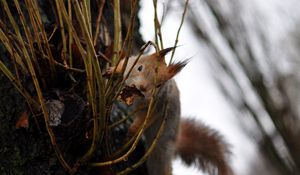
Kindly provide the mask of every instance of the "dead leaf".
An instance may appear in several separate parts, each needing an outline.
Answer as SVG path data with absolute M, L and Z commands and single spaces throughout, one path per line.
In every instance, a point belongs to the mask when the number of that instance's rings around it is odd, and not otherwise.
M 64 103 L 63 103 L 59 100 L 48 100 L 47 102 L 46 100 L 46 105 L 47 111 L 49 115 L 49 125 L 52 126 L 58 126 L 61 122 L 61 118 L 65 108 Z
M 121 92 L 119 96 L 119 100 L 120 99 L 125 103 L 128 105 L 132 105 L 136 96 L 143 96 L 141 92 L 135 87 L 132 87 L 126 86 Z
M 16 129 L 24 128 L 28 128 L 29 126 L 28 118 L 28 114 L 27 111 L 23 112 L 22 114 L 16 123 Z

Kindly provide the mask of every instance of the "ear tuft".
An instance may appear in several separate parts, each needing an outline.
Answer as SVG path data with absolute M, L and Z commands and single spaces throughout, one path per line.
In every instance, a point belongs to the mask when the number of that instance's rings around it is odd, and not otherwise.
M 170 48 L 166 48 L 159 51 L 159 57 L 163 57 L 171 51 L 175 49 L 175 47 L 168 47 Z
M 171 51 L 175 49 L 175 47 L 168 47 L 170 48 L 163 49 L 158 52 L 152 54 L 150 57 L 155 59 L 160 62 L 165 62 L 164 58 L 166 54 L 167 54 Z
M 187 64 L 188 64 L 189 60 L 190 59 L 186 60 L 175 63 L 170 64 L 167 68 L 168 70 L 168 74 L 169 78 L 171 78 L 181 71 Z

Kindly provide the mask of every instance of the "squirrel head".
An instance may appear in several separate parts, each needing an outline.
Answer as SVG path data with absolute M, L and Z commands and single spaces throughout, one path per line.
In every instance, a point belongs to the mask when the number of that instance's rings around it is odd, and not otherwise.
M 174 47 L 170 47 L 157 52 L 150 55 L 142 55 L 139 59 L 136 55 L 129 58 L 123 76 L 125 79 L 128 73 L 130 74 L 125 81 L 126 86 L 134 87 L 138 89 L 145 97 L 148 97 L 151 92 L 155 87 L 159 87 L 169 80 L 182 70 L 188 62 L 187 60 L 180 62 L 175 62 L 167 65 L 165 61 L 165 55 L 174 49 Z M 108 68 L 105 74 L 108 75 L 115 71 L 115 74 L 120 74 L 125 63 L 125 59 L 122 59 L 119 64 L 117 68 L 113 67 Z M 136 62 L 137 58 L 139 60 Z

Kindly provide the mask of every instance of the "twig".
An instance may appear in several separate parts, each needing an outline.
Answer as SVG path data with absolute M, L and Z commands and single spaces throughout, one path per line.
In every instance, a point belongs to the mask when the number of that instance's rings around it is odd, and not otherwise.
M 87 53 L 84 58 L 85 58 L 84 61 L 86 69 L 88 89 L 89 89 L 88 95 L 88 99 L 91 105 L 93 120 L 93 134 L 92 143 L 89 149 L 85 155 L 81 158 L 80 162 L 84 162 L 88 160 L 91 157 L 95 150 L 98 140 L 98 118 L 96 102 L 95 87 L 94 78 L 95 74 L 93 72 L 93 66 L 92 61 L 93 59 L 91 53 L 95 51 L 93 47 L 90 42 L 91 42 L 91 36 L 88 29 L 87 23 L 81 9 L 78 1 L 76 0 L 75 0 L 71 2 L 73 2 L 75 13 L 77 18 L 82 32 L 87 43 L 88 48 Z M 94 57 L 95 59 L 96 55 L 94 52 Z
M 22 69 L 21 69 L 26 75 L 28 72 L 28 71 L 25 65 L 21 59 L 21 57 L 16 51 L 11 42 L 6 37 L 1 28 L 0 29 L 0 39 L 9 53 L 9 54 L 13 56 L 14 59 Z
M 178 42 L 179 34 L 181 30 L 184 20 L 186 14 L 189 1 L 190 0 L 186 0 L 184 9 L 181 20 L 180 25 L 178 29 L 175 41 L 174 48 L 172 52 L 171 58 L 169 64 L 170 64 L 172 63 L 175 52 Z
M 155 37 L 155 41 L 156 45 L 160 48 L 160 50 L 164 48 L 163 43 L 163 39 L 161 30 L 161 26 L 158 19 L 157 8 L 157 0 L 153 0 L 154 12 L 154 23 Z M 158 41 L 159 39 L 159 43 Z
M 56 2 L 56 7 L 58 16 L 59 24 L 62 40 L 63 47 L 61 55 L 64 65 L 68 66 L 67 65 L 67 60 L 66 62 L 67 58 L 67 43 L 66 38 L 64 25 L 61 12 L 59 9 L 59 5 L 57 0 Z
M 86 71 L 85 70 L 72 67 L 67 66 L 69 65 L 64 65 L 56 61 L 54 61 L 54 64 L 60 67 L 61 67 L 66 70 L 80 73 L 85 73 Z
M 114 0 L 114 9 L 113 7 L 114 15 L 114 47 L 113 52 L 114 50 L 112 61 L 112 65 L 115 66 L 118 61 L 119 57 L 119 53 L 121 48 L 122 39 L 121 26 L 121 22 L 120 5 L 120 0 Z
M 54 149 L 56 153 L 59 160 L 64 168 L 68 171 L 72 170 L 71 169 L 67 162 L 65 160 L 61 152 L 56 143 L 56 140 L 53 132 L 50 126 L 49 125 L 49 117 L 45 104 L 42 93 L 41 88 L 37 79 L 36 73 L 34 69 L 34 67 L 30 58 L 30 56 L 27 49 L 26 48 L 25 43 L 14 19 L 12 18 L 10 18 L 10 22 L 16 27 L 15 30 L 18 38 L 21 45 L 21 48 L 28 66 L 28 68 L 34 84 L 36 92 L 37 92 L 38 99 L 41 106 L 42 111 L 44 115 L 44 119 L 47 130 L 50 137 L 51 142 Z M 4 3 L 6 13 L 10 15 L 8 16 L 11 16 L 11 12 L 6 1 L 7 0 L 2 0 L 3 5 Z
M 68 45 L 69 55 L 68 54 L 69 58 L 69 66 L 72 67 L 73 67 L 73 54 L 72 50 L 73 40 L 73 36 L 71 31 L 70 33 L 71 29 L 69 24 L 68 27 L 67 25 L 69 33 L 68 38 L 69 36 L 68 40 L 69 39 Z M 68 16 L 70 21 L 72 21 L 72 10 L 71 1 L 73 0 L 68 0 Z
M 122 52 L 125 52 L 125 47 L 127 47 L 127 50 L 125 58 L 128 58 L 130 54 L 131 55 L 130 51 L 131 52 L 133 36 L 132 36 L 135 23 L 136 16 L 137 12 L 136 13 L 137 3 L 139 1 L 135 0 L 132 0 L 131 3 L 131 10 L 130 21 L 129 25 L 125 39 L 123 43 L 122 50 Z
M 154 105 L 154 101 L 155 99 L 154 97 L 156 93 L 157 88 L 154 88 L 152 92 L 152 94 L 149 106 L 148 107 L 147 114 L 143 123 L 139 130 L 138 134 L 137 134 L 136 138 L 133 143 L 129 150 L 123 155 L 118 158 L 117 158 L 113 160 L 103 162 L 95 163 L 90 164 L 93 166 L 105 166 L 115 164 L 122 161 L 127 160 L 129 155 L 134 151 L 139 141 L 140 140 L 145 129 L 147 124 L 150 117 L 150 115 Z
M 18 12 L 19 17 L 23 27 L 25 34 L 26 37 L 29 44 L 29 49 L 30 47 L 31 54 L 33 58 L 33 62 L 39 74 L 41 74 L 41 70 L 39 65 L 37 59 L 35 52 L 35 50 L 33 44 L 33 38 L 29 29 L 29 27 L 27 23 L 26 22 L 25 17 L 17 0 L 14 0 L 14 3 Z M 45 87 L 45 81 L 41 76 L 42 80 L 42 81 Z
M 125 48 L 125 46 L 128 46 L 128 50 L 131 51 L 132 43 L 132 33 L 136 14 L 135 9 L 136 11 L 137 1 L 135 0 L 133 1 L 132 2 L 131 20 L 130 25 L 128 31 L 126 35 L 124 43 L 123 42 L 122 52 L 124 52 Z M 115 72 L 120 63 L 121 59 L 119 59 L 115 67 L 115 69 L 112 74 L 112 75 L 109 80 L 106 86 L 106 92 L 113 92 L 110 90 L 114 90 L 116 88 L 112 88 L 112 82 L 114 75 Z M 129 54 L 125 56 L 125 61 L 123 65 L 121 74 L 123 75 L 128 62 L 129 56 L 130 53 L 126 53 Z M 116 86 L 120 85 L 118 84 L 118 82 Z M 109 94 L 111 93 L 107 93 L 105 94 Z M 147 45 L 145 48 L 146 49 Z M 130 39 L 130 43 L 129 41 Z
M 138 111 L 142 109 L 142 107 L 139 107 L 132 112 L 122 119 L 110 125 L 109 124 L 109 129 L 110 129 L 117 126 L 127 120 L 131 117 L 135 115 L 134 114 L 138 112 Z
M 96 22 L 96 27 L 94 36 L 93 45 L 96 46 L 98 38 L 99 38 L 98 36 L 99 34 L 101 21 L 103 13 L 104 6 L 105 4 L 105 0 L 101 0 L 101 4 L 99 8 L 98 14 Z
M 126 80 L 129 76 L 135 65 L 136 65 L 140 58 L 143 54 L 145 50 L 149 45 L 154 45 L 155 47 L 155 44 L 150 41 L 149 41 L 141 48 L 140 52 L 135 61 L 131 67 L 128 72 L 125 76 L 126 77 L 123 77 L 122 81 L 117 83 L 114 87 L 107 89 L 106 92 L 105 96 L 110 96 L 111 93 L 116 92 L 113 98 L 112 97 L 112 102 L 116 99 L 122 88 Z M 112 76 L 113 76 L 116 70 L 117 66 L 116 66 L 113 72 Z M 116 90 L 117 89 L 119 90 Z
M 39 106 L 38 102 L 36 102 L 26 90 L 20 83 L 18 80 L 16 80 L 14 76 L 11 72 L 0 59 L 0 69 L 4 74 L 12 83 L 15 87 L 25 98 L 26 99 L 37 108 Z
M 167 108 L 168 102 L 167 100 L 163 111 L 163 119 L 161 124 L 156 135 L 151 144 L 144 155 L 138 162 L 122 171 L 117 173 L 117 175 L 125 175 L 129 173 L 144 163 L 153 151 L 160 137 L 164 130 L 166 121 L 167 119 Z
M 41 38 L 46 47 L 46 52 L 49 58 L 50 67 L 51 71 L 52 74 L 51 75 L 53 79 L 55 76 L 55 72 L 56 72 L 54 64 L 54 59 L 52 55 L 52 54 L 48 40 L 48 38 L 42 22 L 38 7 L 37 3 L 34 1 L 29 0 L 25 0 L 29 7 L 30 5 L 33 10 L 32 11 L 32 12 L 38 28 L 39 28 L 41 34 Z M 40 35 L 36 36 L 39 37 Z
M 109 63 L 111 63 L 111 60 L 105 55 L 101 52 L 99 51 L 98 53 L 101 58 L 102 58 Z

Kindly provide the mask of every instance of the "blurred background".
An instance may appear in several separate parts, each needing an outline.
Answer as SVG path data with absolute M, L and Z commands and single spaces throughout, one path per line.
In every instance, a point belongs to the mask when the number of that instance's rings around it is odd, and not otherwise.
M 179 39 L 179 47 L 176 51 L 176 60 L 191 58 L 191 62 L 176 78 L 181 92 L 182 112 L 184 116 L 193 117 L 198 119 L 221 132 L 227 142 L 231 145 L 232 155 L 231 163 L 236 173 L 240 175 L 291 175 L 300 173 L 300 110 L 299 106 L 300 102 L 300 68 L 300 0 L 190 0 L 187 15 Z M 180 0 L 158 0 L 160 16 L 163 21 L 162 28 L 164 43 L 166 47 L 173 46 L 181 18 L 185 2 Z M 145 41 L 152 40 L 154 36 L 153 19 L 153 1 L 141 0 L 141 6 L 140 17 L 142 26 L 141 31 Z M 196 169 L 184 167 L 178 159 L 173 164 L 175 175 L 185 174 L 192 175 L 200 174 Z

